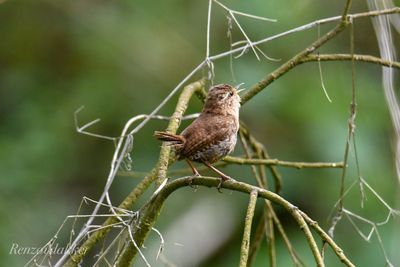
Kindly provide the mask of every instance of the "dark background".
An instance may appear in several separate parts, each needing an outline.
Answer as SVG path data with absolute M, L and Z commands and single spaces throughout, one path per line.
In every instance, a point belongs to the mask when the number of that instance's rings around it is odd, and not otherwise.
M 118 136 L 127 120 L 135 115 L 151 112 L 180 80 L 204 59 L 206 46 L 207 1 L 58 1 L 42 0 L 4 1 L 0 2 L 0 231 L 0 266 L 21 266 L 28 261 L 30 255 L 9 255 L 13 243 L 25 247 L 41 247 L 53 236 L 67 215 L 76 214 L 83 195 L 97 200 L 104 187 L 114 149 L 113 142 L 77 134 L 72 114 L 81 106 L 86 106 L 79 116 L 81 125 L 99 117 L 102 121 L 89 129 L 93 132 L 110 136 Z M 351 94 L 351 67 L 349 62 L 322 62 L 324 83 L 334 103 L 329 103 L 323 94 L 317 64 L 310 63 L 299 66 L 271 85 L 244 106 L 241 111 L 241 118 L 265 145 L 273 158 L 292 161 L 339 161 L 343 159 Z M 222 195 L 213 189 L 201 188 L 196 191 L 187 187 L 173 194 L 166 204 L 156 225 L 166 239 L 165 257 L 181 266 L 231 266 L 237 264 L 248 195 L 225 191 Z M 398 184 L 393 161 L 393 132 L 381 84 L 381 67 L 366 63 L 356 63 L 357 108 L 356 135 L 359 160 L 363 178 L 393 207 L 398 207 Z M 277 24 L 237 17 L 252 40 L 257 40 L 318 19 L 341 14 L 344 1 L 227 1 L 223 3 L 236 10 L 278 19 Z M 338 199 L 341 170 L 336 169 L 302 170 L 279 168 L 283 176 L 283 196 L 306 212 L 327 230 L 331 210 Z M 245 83 L 243 87 L 250 87 L 282 63 L 257 59 L 249 52 L 233 62 L 235 81 L 229 67 L 229 57 L 215 61 L 215 83 Z M 385 260 L 376 237 L 372 236 L 370 243 L 364 241 L 346 218 L 338 226 L 335 238 L 358 266 L 384 266 Z M 152 138 L 152 131 L 164 129 L 167 122 L 150 122 L 136 137 L 131 155 L 134 171 L 148 172 L 157 161 L 160 144 Z M 317 38 L 317 29 L 313 28 L 260 46 L 269 56 L 286 60 Z M 360 193 L 355 185 L 345 200 L 345 207 L 373 221 L 383 221 L 389 211 L 368 191 L 364 209 L 360 208 Z M 214 4 L 212 20 L 211 55 L 228 50 L 226 13 Z M 376 40 L 369 19 L 359 19 L 354 24 L 356 53 L 378 55 Z M 399 247 L 399 219 L 396 218 L 378 229 L 388 256 L 396 266 L 400 266 Z M 276 207 L 294 245 L 304 259 L 312 265 L 312 257 L 301 232 L 287 213 Z M 133 177 L 117 177 L 112 188 L 112 200 L 117 205 L 143 176 Z M 345 31 L 320 50 L 326 53 L 349 53 L 349 32 Z M 232 166 L 223 170 L 239 180 L 254 184 L 249 167 Z M 154 231 L 146 243 L 145 255 L 156 266 L 164 266 L 154 262 L 158 241 Z M 350 155 L 346 186 L 352 185 L 357 176 L 353 150 Z M 278 266 L 287 266 L 290 260 L 282 241 L 278 238 Z M 265 243 L 254 266 L 264 266 L 267 261 Z M 61 232 L 60 246 L 66 243 L 71 226 L 68 222 Z M 187 113 L 200 112 L 201 102 L 194 98 Z M 164 115 L 172 114 L 177 97 L 159 112 Z M 364 1 L 355 1 L 352 12 L 367 11 Z M 328 266 L 336 266 L 340 263 L 329 252 L 327 256 Z M 363 233 L 368 233 L 371 227 L 356 221 Z M 331 28 L 331 24 L 320 26 L 321 35 Z M 242 39 L 239 31 L 234 27 L 234 41 Z M 88 214 L 94 206 L 84 206 L 81 214 Z M 259 202 L 256 219 L 261 215 Z M 141 260 L 137 258 L 138 266 L 143 266 Z M 186 166 L 177 162 L 176 168 Z M 238 148 L 234 155 L 242 154 Z

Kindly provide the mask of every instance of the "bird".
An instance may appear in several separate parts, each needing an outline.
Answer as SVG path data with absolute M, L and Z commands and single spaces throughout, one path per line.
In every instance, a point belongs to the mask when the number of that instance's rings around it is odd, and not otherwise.
M 221 179 L 217 189 L 220 190 L 223 182 L 229 180 L 234 179 L 215 168 L 212 164 L 229 154 L 233 151 L 237 141 L 237 135 L 239 128 L 239 121 L 240 97 L 238 93 L 243 89 L 239 90 L 228 84 L 221 84 L 211 87 L 208 91 L 203 108 L 199 116 L 187 127 L 179 134 L 175 134 L 162 131 L 155 131 L 154 136 L 161 141 L 166 142 L 174 148 L 178 160 L 186 160 L 192 171 L 194 176 L 200 176 L 200 174 L 192 162 L 198 162 L 203 164 L 218 174 Z

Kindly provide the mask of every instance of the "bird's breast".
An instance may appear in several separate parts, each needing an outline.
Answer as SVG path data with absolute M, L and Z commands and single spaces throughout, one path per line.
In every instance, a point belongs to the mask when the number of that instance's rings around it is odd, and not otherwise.
M 206 147 L 201 150 L 197 151 L 190 156 L 189 158 L 190 160 L 203 162 L 204 161 L 211 163 L 213 163 L 224 157 L 233 151 L 237 141 L 237 136 L 236 132 L 231 133 L 233 134 L 228 135 L 223 139 L 215 143 L 213 143 Z

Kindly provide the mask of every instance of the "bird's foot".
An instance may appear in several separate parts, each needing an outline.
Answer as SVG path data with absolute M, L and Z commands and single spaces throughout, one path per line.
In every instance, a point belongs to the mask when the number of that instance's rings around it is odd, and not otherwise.
M 196 185 L 191 184 L 193 183 L 193 179 L 197 177 L 201 176 L 199 172 L 195 171 L 197 172 L 194 172 L 192 176 L 190 176 L 189 180 L 189 184 L 188 184 L 191 188 L 196 189 L 199 187 Z
M 230 180 L 234 180 L 234 179 L 227 175 L 224 174 L 220 176 L 221 178 L 219 183 L 217 187 L 218 192 L 221 193 L 223 192 L 221 190 L 223 182 Z

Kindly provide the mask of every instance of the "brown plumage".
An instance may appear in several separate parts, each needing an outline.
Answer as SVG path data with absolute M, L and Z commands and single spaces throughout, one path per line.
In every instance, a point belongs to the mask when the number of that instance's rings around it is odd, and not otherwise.
M 213 86 L 209 91 L 203 109 L 199 117 L 195 120 L 179 135 L 158 131 L 154 134 L 157 139 L 167 142 L 174 146 L 178 159 L 186 159 L 192 170 L 195 175 L 199 175 L 198 171 L 196 170 L 191 161 L 201 162 L 219 174 L 223 180 L 232 179 L 211 165 L 211 164 L 217 161 L 232 152 L 235 146 L 237 139 L 237 134 L 239 127 L 239 118 L 240 98 L 236 89 L 230 85 L 224 84 Z

